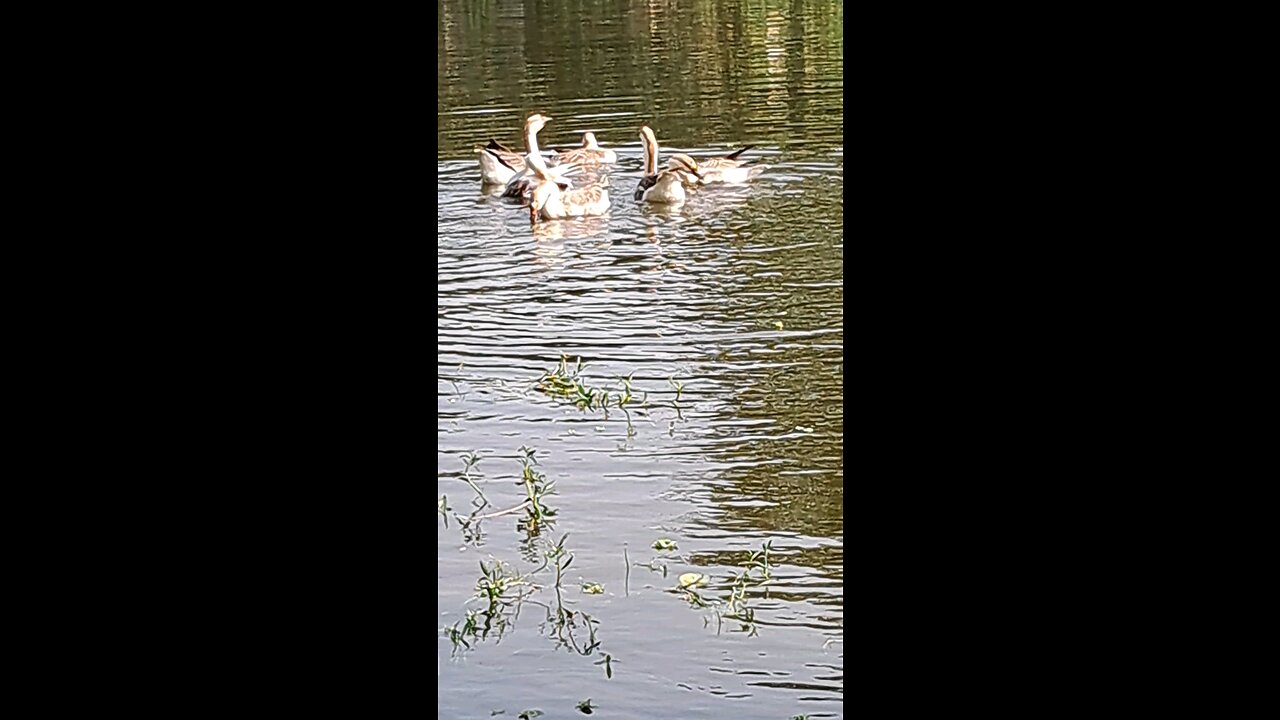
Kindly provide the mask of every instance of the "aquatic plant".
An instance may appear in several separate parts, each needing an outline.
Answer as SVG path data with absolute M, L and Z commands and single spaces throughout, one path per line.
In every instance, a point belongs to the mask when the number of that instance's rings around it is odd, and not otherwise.
M 617 662 L 609 653 L 605 653 L 602 659 L 592 664 L 599 665 L 604 664 L 607 679 L 612 677 L 612 663 Z
M 565 399 L 581 410 L 602 410 L 607 420 L 610 407 L 623 411 L 626 420 L 629 437 L 635 434 L 631 413 L 634 399 L 632 374 L 619 378 L 621 390 L 589 386 L 582 377 L 583 360 L 580 356 L 571 368 L 567 355 L 562 355 L 558 367 L 546 371 L 536 380 L 535 389 L 547 395 Z M 640 402 L 647 403 L 647 392 Z
M 731 572 L 724 582 L 717 584 L 722 592 L 717 596 L 706 596 L 696 588 L 707 585 L 707 577 L 699 573 L 684 573 L 679 578 L 679 584 L 673 590 L 683 596 L 692 606 L 712 610 L 712 616 L 717 620 L 717 633 L 722 628 L 725 618 L 739 622 L 741 631 L 753 637 L 759 633 L 754 610 L 748 605 L 747 588 L 764 586 L 771 581 L 773 568 L 770 557 L 773 550 L 772 541 L 766 541 L 760 550 L 753 552 L 736 573 Z M 709 625 L 710 617 L 704 617 L 704 626 Z
M 572 564 L 575 556 L 566 548 L 567 532 L 555 544 L 545 539 L 540 541 L 542 563 L 529 574 L 520 574 L 500 561 L 494 560 L 489 564 L 481 563 L 481 575 L 476 584 L 475 600 L 482 601 L 485 606 L 477 610 L 468 607 L 465 618 L 443 629 L 454 645 L 454 654 L 494 635 L 500 640 L 503 634 L 519 615 L 524 602 L 543 607 L 547 612 L 539 631 L 556 641 L 556 648 L 564 647 L 586 657 L 598 652 L 601 643 L 597 636 L 598 620 L 584 611 L 571 609 L 563 594 L 565 572 Z M 603 592 L 602 584 L 581 582 L 582 593 L 593 594 Z M 533 581 L 541 573 L 554 571 L 550 586 L 538 585 Z M 554 600 L 549 604 L 540 601 L 533 596 L 548 589 L 554 590 Z M 609 654 L 605 674 L 611 678 L 613 658 Z M 580 640 L 579 635 L 585 629 L 587 638 Z M 536 536 L 529 536 L 529 542 L 539 541 Z
M 562 355 L 558 367 L 545 371 L 537 381 L 535 389 L 549 395 L 568 399 L 579 408 L 593 409 L 601 399 L 607 399 L 607 394 L 597 389 L 589 388 L 580 378 L 583 365 L 582 359 L 578 356 L 575 367 L 570 368 L 567 355 Z
M 479 456 L 473 451 L 461 457 L 464 463 L 463 479 L 473 490 L 482 502 L 480 508 L 490 504 L 487 498 L 473 480 L 471 474 L 471 470 L 480 460 Z
M 462 456 L 464 467 L 461 479 L 468 484 L 474 493 L 471 503 L 473 509 L 469 515 L 463 516 L 457 513 L 448 505 L 446 496 L 442 495 L 438 505 L 438 512 L 443 518 L 446 529 L 448 529 L 450 514 L 459 525 L 464 542 L 478 547 L 482 545 L 484 536 L 479 523 L 484 519 L 504 514 L 511 511 L 504 511 L 481 515 L 481 511 L 490 506 L 490 502 L 475 482 L 473 475 L 473 469 L 480 459 L 477 453 L 473 451 Z
M 481 574 L 475 585 L 475 594 L 471 600 L 482 600 L 486 605 L 480 610 L 467 608 L 463 619 L 442 629 L 453 643 L 455 655 L 461 646 L 470 649 L 472 642 L 487 639 L 493 632 L 500 639 L 510 623 L 509 615 L 518 610 L 519 605 L 529 594 L 519 592 L 518 588 L 530 585 L 529 579 L 498 560 L 494 560 L 489 566 L 480 561 Z
M 538 535 L 544 525 L 556 514 L 556 510 L 549 507 L 544 503 L 544 498 L 554 493 L 555 481 L 547 482 L 545 476 L 535 470 L 536 463 L 535 450 L 522 446 L 520 450 L 523 466 L 521 479 L 517 484 L 523 486 L 528 497 L 524 507 L 528 515 L 518 523 L 518 527 L 532 536 Z

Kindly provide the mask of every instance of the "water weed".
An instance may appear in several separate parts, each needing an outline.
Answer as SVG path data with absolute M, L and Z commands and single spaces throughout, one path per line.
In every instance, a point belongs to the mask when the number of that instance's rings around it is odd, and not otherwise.
M 527 532 L 529 536 L 537 536 L 543 527 L 557 512 L 553 509 L 548 507 L 543 501 L 545 497 L 554 493 L 555 481 L 547 482 L 546 477 L 534 469 L 537 462 L 535 455 L 536 451 L 522 446 L 520 450 L 523 464 L 521 480 L 517 484 L 524 486 L 527 497 L 525 508 L 527 515 L 517 526 Z
M 535 389 L 550 396 L 565 399 L 581 410 L 601 410 L 608 420 L 610 407 L 622 411 L 626 419 L 628 438 L 636 433 L 631 415 L 636 399 L 633 388 L 632 374 L 618 379 L 622 389 L 589 386 L 581 375 L 583 364 L 580 356 L 571 367 L 567 356 L 562 355 L 558 367 L 546 371 L 536 380 Z M 641 399 L 641 408 L 647 403 L 647 392 Z
M 708 576 L 698 573 L 685 573 L 679 576 L 678 586 L 672 590 L 682 595 L 691 606 L 712 610 L 712 616 L 717 620 L 717 634 L 722 627 L 725 619 L 735 620 L 739 623 L 741 631 L 753 637 L 759 633 L 755 618 L 755 612 L 748 602 L 748 589 L 762 587 L 771 582 L 773 567 L 770 556 L 773 552 L 772 541 L 766 541 L 759 550 L 752 552 L 736 573 L 731 572 L 724 582 L 717 584 L 720 592 L 717 596 L 704 595 L 696 589 L 707 585 Z M 703 626 L 708 626 L 711 618 L 705 617 Z

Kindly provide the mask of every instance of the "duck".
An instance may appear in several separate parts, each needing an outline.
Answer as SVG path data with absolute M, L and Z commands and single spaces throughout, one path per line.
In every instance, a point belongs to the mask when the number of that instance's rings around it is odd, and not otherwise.
M 600 148 L 593 132 L 588 131 L 583 134 L 583 142 L 581 147 L 567 150 L 557 151 L 551 156 L 551 165 L 554 166 L 567 163 L 577 163 L 583 165 L 612 164 L 617 162 L 617 156 L 614 150 Z
M 634 194 L 634 200 L 652 203 L 680 203 L 686 200 L 685 183 L 701 183 L 702 177 L 699 164 L 691 157 L 682 153 L 672 154 L 668 161 L 668 168 L 659 174 L 658 169 L 658 145 L 653 131 L 647 126 L 641 126 L 640 133 L 644 151 L 645 172 Z
M 477 146 L 482 183 L 486 184 L 507 185 L 515 174 L 525 169 L 525 164 L 523 156 L 503 146 L 492 138 L 487 146 Z M 553 118 L 535 112 L 526 119 L 524 126 L 524 136 L 527 153 L 538 154 L 537 133 Z
M 530 195 L 529 206 L 531 223 L 537 223 L 539 219 L 552 220 L 574 217 L 591 217 L 605 214 L 611 205 L 607 189 L 603 185 L 593 184 L 569 190 L 565 181 L 551 173 L 541 156 L 531 153 L 525 157 L 526 166 L 532 169 L 539 181 Z
M 757 176 L 765 170 L 765 165 L 747 165 L 745 161 L 738 159 L 740 155 L 755 146 L 746 146 L 722 157 L 704 159 L 700 165 L 703 171 L 700 184 L 723 183 L 744 183 Z

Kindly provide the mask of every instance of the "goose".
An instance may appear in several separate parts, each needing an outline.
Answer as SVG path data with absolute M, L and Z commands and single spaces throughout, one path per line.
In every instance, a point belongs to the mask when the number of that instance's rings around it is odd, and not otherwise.
M 603 215 L 611 207 L 607 189 L 601 185 L 594 184 L 571 190 L 565 188 L 563 180 L 552 174 L 541 157 L 532 153 L 525 157 L 526 166 L 531 168 L 540 181 L 531 193 L 529 204 L 531 222 L 536 223 L 538 219 L 551 220 L 573 217 L 583 217 Z
M 699 165 L 693 158 L 681 153 L 675 153 L 669 158 L 667 170 L 658 173 L 658 145 L 653 131 L 647 126 L 641 126 L 640 134 L 644 150 L 645 173 L 634 194 L 634 200 L 653 203 L 677 203 L 684 202 L 687 196 L 683 184 L 700 182 L 702 177 Z
M 491 139 L 487 146 L 477 146 L 482 183 L 491 184 L 506 185 L 517 172 L 525 169 L 525 162 L 522 156 Z M 535 112 L 526 119 L 524 126 L 524 136 L 527 153 L 539 153 L 536 134 L 553 118 Z
M 514 173 L 501 194 L 505 198 L 519 198 L 527 201 L 541 180 L 530 168 L 529 163 L 522 158 L 521 162 L 523 167 Z M 541 162 L 549 175 L 553 177 L 562 188 L 567 190 L 573 186 L 569 176 L 578 174 L 583 168 L 577 163 L 561 165 L 549 169 L 540 154 L 532 153 Z M 500 162 L 507 162 L 496 154 L 492 155 Z
M 740 155 L 755 146 L 746 146 L 722 157 L 704 159 L 700 165 L 703 171 L 702 184 L 709 184 L 717 182 L 728 183 L 744 183 L 762 173 L 767 166 L 761 165 L 746 165 L 746 161 L 737 159 Z
M 552 155 L 551 162 L 553 166 L 568 163 L 576 163 L 584 165 L 609 164 L 616 163 L 617 157 L 613 150 L 600 148 L 593 132 L 588 131 L 583 134 L 583 147 L 560 151 Z

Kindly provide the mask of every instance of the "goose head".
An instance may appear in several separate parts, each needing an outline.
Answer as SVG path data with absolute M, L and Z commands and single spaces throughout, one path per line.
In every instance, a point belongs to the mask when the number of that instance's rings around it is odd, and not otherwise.
M 669 156 L 668 166 L 668 170 L 673 172 L 685 179 L 690 175 L 698 179 L 690 182 L 695 182 L 700 181 L 703 177 L 696 161 L 691 157 L 682 153 L 676 153 Z
M 525 124 L 526 130 L 536 133 L 540 131 L 544 127 L 546 123 L 552 120 L 551 116 L 546 116 L 535 112 L 528 117 Z
M 598 149 L 598 144 L 596 138 L 592 132 L 588 131 L 583 134 L 583 147 L 589 149 Z

